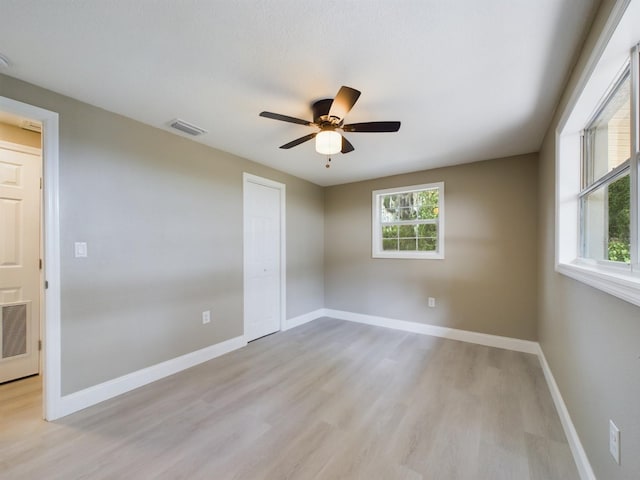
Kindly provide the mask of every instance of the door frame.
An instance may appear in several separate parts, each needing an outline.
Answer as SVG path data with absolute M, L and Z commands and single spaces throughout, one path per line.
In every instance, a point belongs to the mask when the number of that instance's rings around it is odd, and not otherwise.
M 246 294 L 247 280 L 247 249 L 245 243 L 248 217 L 246 195 L 248 182 L 280 190 L 280 297 L 280 308 L 279 331 L 285 330 L 286 324 L 286 186 L 285 184 L 244 172 L 243 173 L 243 269 L 243 336 L 246 336 L 247 327 L 246 308 L 246 303 L 247 298 Z
M 13 114 L 41 122 L 42 128 L 43 204 L 43 225 L 42 238 L 44 245 L 43 269 L 45 282 L 48 286 L 44 290 L 44 305 L 40 307 L 44 318 L 41 322 L 42 348 L 41 355 L 43 382 L 43 416 L 45 420 L 52 420 L 61 417 L 61 347 L 60 308 L 61 304 L 60 273 L 60 234 L 59 211 L 59 118 L 58 113 L 11 99 L 0 95 L 0 110 Z

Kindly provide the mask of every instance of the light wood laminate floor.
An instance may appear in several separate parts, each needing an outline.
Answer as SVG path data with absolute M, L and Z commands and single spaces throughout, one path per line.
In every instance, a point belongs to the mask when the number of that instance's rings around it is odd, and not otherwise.
M 0 386 L 0 479 L 249 479 L 482 480 L 571 480 L 579 477 L 536 356 L 326 318 L 258 340 L 242 349 L 49 424 L 40 419 L 40 387 L 38 377 Z

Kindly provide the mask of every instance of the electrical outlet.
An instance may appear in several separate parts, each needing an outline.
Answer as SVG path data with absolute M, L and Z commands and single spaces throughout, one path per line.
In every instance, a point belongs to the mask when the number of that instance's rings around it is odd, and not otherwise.
M 616 425 L 610 419 L 609 426 L 609 449 L 611 454 L 617 463 L 620 464 L 620 431 Z
M 210 323 L 211 319 L 211 314 L 210 310 L 209 310 L 202 312 L 202 324 L 206 324 Z
M 88 256 L 87 243 L 85 242 L 75 242 L 74 245 L 74 254 L 75 258 L 85 258 Z
M 435 306 L 435 298 L 433 297 L 429 297 L 428 300 L 428 306 L 432 308 L 436 307 Z

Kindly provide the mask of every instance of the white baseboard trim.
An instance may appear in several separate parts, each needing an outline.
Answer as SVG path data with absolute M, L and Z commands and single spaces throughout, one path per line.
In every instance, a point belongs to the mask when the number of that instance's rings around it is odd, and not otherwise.
M 243 335 L 204 348 L 122 376 L 94 386 L 60 397 L 58 407 L 55 412 L 55 417 L 49 419 L 51 420 L 65 416 L 96 404 L 148 384 L 243 347 L 247 344 Z
M 312 321 L 327 315 L 326 314 L 326 309 L 322 308 L 287 320 L 284 329 L 285 331 Z
M 581 480 L 597 480 L 573 423 L 565 403 L 547 361 L 543 351 L 538 343 L 538 357 L 543 370 L 546 381 L 559 416 L 566 436 L 580 475 Z
M 553 400 L 557 410 L 577 467 L 582 480 L 596 480 L 595 476 L 544 354 L 538 342 L 524 340 L 394 319 L 323 308 L 287 320 L 284 331 L 323 317 L 328 317 L 365 324 L 462 341 L 476 344 L 534 354 L 538 356 Z M 225 341 L 137 371 L 120 377 L 59 398 L 52 420 L 65 416 L 158 380 L 248 345 L 243 335 Z
M 457 329 L 413 322 L 382 317 L 329 309 L 325 309 L 324 316 L 360 323 L 416 333 L 451 339 L 493 347 L 534 354 L 538 354 L 539 348 L 537 342 Z

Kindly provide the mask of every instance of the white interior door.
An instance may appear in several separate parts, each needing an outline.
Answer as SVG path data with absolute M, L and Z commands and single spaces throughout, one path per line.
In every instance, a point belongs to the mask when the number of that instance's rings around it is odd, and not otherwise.
M 39 373 L 40 301 L 40 207 L 41 155 L 12 149 L 11 144 L 0 144 L 0 383 L 34 374 Z
M 264 179 L 245 174 L 244 180 L 244 323 L 246 340 L 250 341 L 280 330 L 283 313 L 283 292 L 284 234 L 284 185 Z

